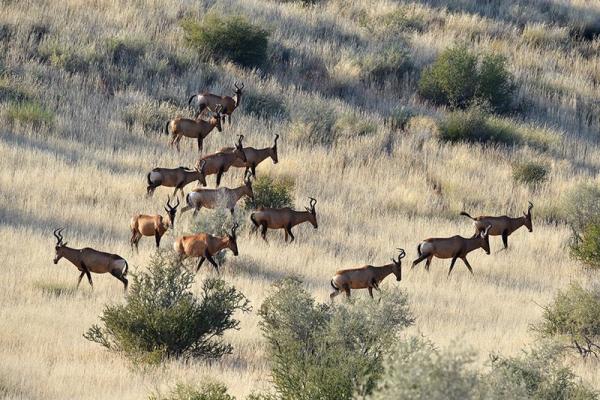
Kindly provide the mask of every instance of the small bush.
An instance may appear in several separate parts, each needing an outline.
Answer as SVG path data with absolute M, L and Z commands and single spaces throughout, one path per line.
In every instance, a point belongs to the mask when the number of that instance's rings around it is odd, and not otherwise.
M 425 20 L 419 16 L 409 16 L 406 10 L 402 8 L 397 9 L 387 13 L 380 17 L 376 23 L 385 25 L 385 32 L 399 33 L 407 31 L 415 31 L 420 32 L 424 30 L 426 26 Z
M 293 109 L 291 131 L 289 136 L 293 138 L 296 142 L 311 145 L 321 145 L 328 146 L 334 143 L 336 138 L 333 129 L 337 119 L 336 111 L 332 108 L 314 101 L 310 101 L 302 106 Z
M 582 262 L 589 267 L 600 269 L 600 186 L 584 184 L 575 188 L 568 194 L 563 202 L 565 217 L 572 230 L 572 234 L 570 246 L 570 252 L 572 257 Z
M 466 47 L 461 46 L 448 49 L 440 55 L 433 65 L 425 69 L 420 77 L 418 92 L 424 98 L 441 105 L 447 105 L 453 108 L 465 108 L 469 106 L 475 101 L 489 103 L 494 110 L 500 112 L 507 111 L 512 100 L 512 95 L 514 91 L 513 78 L 506 68 L 506 62 L 504 57 L 496 55 L 484 55 L 478 63 L 478 57 L 470 52 Z
M 570 245 L 570 253 L 572 257 L 580 261 L 590 268 L 600 268 L 600 224 L 596 222 L 589 223 L 579 232 L 574 232 L 571 244 Z
M 227 388 L 225 385 L 218 383 L 208 383 L 199 387 L 183 384 L 177 384 L 175 388 L 167 395 L 165 396 L 158 394 L 149 396 L 149 400 L 235 400 L 235 398 L 227 393 Z
M 248 302 L 240 292 L 220 279 L 207 279 L 202 286 L 202 293 L 199 298 L 190 291 L 194 278 L 194 274 L 186 270 L 178 258 L 163 252 L 157 252 L 152 256 L 147 272 L 142 272 L 133 276 L 133 284 L 124 304 L 115 304 L 106 306 L 100 318 L 104 327 L 93 325 L 83 336 L 87 339 L 100 344 L 110 350 L 122 353 L 135 361 L 157 363 L 168 357 L 183 358 L 197 357 L 208 359 L 218 358 L 231 352 L 232 346 L 222 341 L 223 334 L 228 330 L 238 328 L 240 322 L 232 318 L 235 311 L 249 311 Z
M 54 119 L 54 114 L 35 101 L 23 101 L 25 102 L 11 103 L 8 107 L 5 116 L 10 123 L 18 122 L 22 124 L 31 125 L 36 128 L 42 126 L 52 126 Z
M 246 18 L 239 16 L 222 17 L 214 13 L 209 13 L 200 22 L 190 19 L 183 20 L 182 26 L 187 44 L 198 51 L 203 58 L 212 58 L 216 60 L 229 60 L 245 67 L 261 67 L 266 61 L 269 32 L 249 22 Z
M 272 208 L 293 207 L 293 195 L 295 183 L 291 178 L 273 178 L 267 175 L 260 175 L 253 183 L 254 200 L 246 200 L 246 209 L 257 209 L 261 207 Z
M 269 346 L 269 358 L 272 365 L 271 374 L 278 397 L 292 400 L 297 399 L 352 399 L 354 394 L 362 398 L 372 391 L 383 370 L 382 365 L 384 353 L 395 339 L 399 330 L 412 324 L 413 320 L 408 309 L 406 296 L 397 291 L 385 292 L 379 304 L 368 299 L 355 304 L 341 302 L 335 306 L 319 304 L 303 289 L 300 281 L 290 278 L 275 284 L 273 292 L 269 295 L 260 308 L 261 328 Z
M 529 185 L 538 185 L 544 182 L 548 179 L 548 168 L 545 164 L 534 162 L 521 162 L 519 163 L 515 163 L 512 168 L 512 175 L 515 182 L 521 183 Z
M 465 111 L 455 111 L 449 114 L 439 125 L 439 136 L 441 140 L 452 142 L 491 143 L 499 143 L 508 145 L 512 145 L 518 142 L 518 139 L 512 131 L 506 126 L 501 124 L 497 124 L 490 120 L 484 111 L 478 107 L 472 107 Z
M 403 47 L 399 45 L 384 47 L 364 57 L 362 61 L 362 80 L 366 82 L 371 82 L 382 87 L 387 82 L 391 81 L 397 83 L 408 73 L 412 71 L 413 67 L 408 51 Z
M 261 93 L 256 93 L 250 92 L 244 95 L 243 108 L 244 112 L 250 115 L 268 119 L 286 119 L 289 117 L 289 113 L 283 98 L 278 96 Z
M 600 345 L 600 291 L 598 288 L 589 290 L 584 288 L 579 283 L 572 283 L 568 288 L 558 293 L 550 304 L 545 307 L 541 322 L 532 328 L 544 338 L 559 338 L 573 344 L 576 349 L 575 343 L 582 345 L 587 343 L 588 339 Z M 600 347 L 595 350 L 600 351 Z
M 346 114 L 338 118 L 333 127 L 334 135 L 336 139 L 345 138 L 353 138 L 371 135 L 377 132 L 377 125 L 372 121 L 367 119 L 365 115 L 350 114 Z
M 402 106 L 394 109 L 386 120 L 386 124 L 388 124 L 392 130 L 404 130 L 407 126 L 410 119 L 414 116 L 414 112 L 409 108 Z

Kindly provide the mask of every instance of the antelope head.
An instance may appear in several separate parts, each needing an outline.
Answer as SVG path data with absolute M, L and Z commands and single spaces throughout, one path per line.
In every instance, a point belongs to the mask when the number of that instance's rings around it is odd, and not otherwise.
M 310 214 L 309 221 L 313 226 L 315 230 L 318 228 L 315 206 L 317 202 L 317 200 L 311 197 L 309 197 L 310 202 L 309 203 L 309 207 L 305 207 L 306 211 Z
M 236 107 L 239 105 L 242 94 L 242 90 L 244 89 L 244 85 L 245 84 L 241 83 L 241 87 L 238 86 L 236 81 L 234 84 L 235 89 L 234 92 L 236 96 Z
M 216 109 L 215 110 L 214 115 L 210 118 L 209 123 L 214 126 L 215 126 L 218 131 L 218 132 L 222 132 L 221 116 L 222 106 L 223 105 L 218 105 Z
M 232 228 L 231 234 L 227 233 L 228 241 L 228 248 L 233 252 L 234 256 L 238 256 L 237 237 L 236 230 L 238 229 L 239 225 L 235 222 Z
M 246 189 L 244 193 L 253 200 L 254 200 L 254 196 L 253 191 L 251 179 L 251 172 L 249 171 L 245 174 L 244 181 L 244 182 Z
M 56 264 L 57 264 L 59 260 L 63 257 L 63 250 L 68 243 L 64 242 L 63 243 L 63 239 L 62 232 L 64 228 L 59 228 L 54 230 L 53 234 L 57 240 L 57 242 L 55 246 L 55 256 L 53 261 L 55 265 Z
M 206 177 L 204 171 L 206 160 L 201 160 L 199 165 L 195 168 L 198 173 L 198 183 L 205 187 L 207 186 Z
M 244 135 L 239 135 L 237 144 L 236 142 L 235 144 L 235 148 L 234 153 L 236 157 L 242 160 L 244 161 L 242 162 L 247 162 L 247 159 L 244 151 L 243 148 L 242 142 L 244 138 Z
M 479 238 L 481 239 L 480 244 L 481 242 L 481 247 L 486 253 L 488 255 L 490 254 L 489 235 L 489 231 L 493 225 L 489 224 L 491 225 L 487 225 L 486 229 L 478 234 Z
M 171 206 L 170 201 L 170 196 L 168 196 L 168 199 L 165 207 L 164 208 L 168 215 L 169 219 L 169 224 L 172 229 L 174 229 L 175 219 L 177 211 L 177 207 L 180 205 L 180 201 L 178 197 L 177 199 L 177 203 L 173 206 Z
M 397 259 L 391 258 L 392 263 L 393 261 L 393 266 L 392 271 L 396 277 L 398 282 L 399 281 L 401 280 L 401 259 L 405 257 L 406 253 L 405 253 L 404 249 L 398 248 L 399 252 L 400 252 Z
M 533 232 L 531 215 L 531 211 L 533 207 L 533 205 L 529 200 L 529 205 L 527 211 L 528 212 L 523 212 L 523 214 L 525 218 L 525 225 L 529 231 L 529 232 Z
M 272 159 L 274 164 L 277 164 L 278 162 L 277 143 L 279 137 L 279 133 L 275 135 L 274 143 L 273 147 L 271 149 L 270 155 Z

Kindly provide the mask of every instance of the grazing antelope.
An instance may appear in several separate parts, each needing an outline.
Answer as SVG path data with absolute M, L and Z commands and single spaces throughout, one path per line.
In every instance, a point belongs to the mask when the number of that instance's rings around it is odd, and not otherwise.
M 490 254 L 489 239 L 489 232 L 492 226 L 488 225 L 484 231 L 477 233 L 470 238 L 465 238 L 457 235 L 449 238 L 433 238 L 427 239 L 420 243 L 417 248 L 419 257 L 413 261 L 411 269 L 424 260 L 427 259 L 425 267 L 428 272 L 431 261 L 434 256 L 438 258 L 445 259 L 452 258 L 448 274 L 448 278 L 458 257 L 462 260 L 473 275 L 473 271 L 466 258 L 467 254 L 481 247 L 488 255 Z
M 252 147 L 246 147 L 243 149 L 247 160 L 244 163 L 241 159 L 236 159 L 232 166 L 239 168 L 246 168 L 245 173 L 252 172 L 252 176 L 256 179 L 256 167 L 269 156 L 275 165 L 278 163 L 277 142 L 279 137 L 276 133 L 273 146 L 268 148 L 256 149 Z M 235 149 L 231 147 L 221 148 L 220 152 L 233 152 Z
M 233 252 L 234 256 L 238 256 L 237 240 L 236 231 L 239 226 L 236 222 L 232 228 L 231 234 L 227 233 L 226 235 L 221 237 L 212 235 L 205 233 L 201 233 L 193 235 L 179 237 L 174 243 L 174 250 L 181 258 L 194 257 L 200 257 L 196 272 L 198 272 L 204 261 L 207 260 L 214 266 L 217 272 L 219 272 L 218 265 L 212 257 L 217 254 L 222 250 L 228 248 Z
M 197 96 L 199 109 L 197 116 L 199 116 L 206 109 L 213 111 L 215 111 L 218 105 L 222 106 L 222 121 L 225 122 L 225 116 L 227 116 L 229 124 L 231 124 L 231 115 L 235 109 L 239 107 L 242 96 L 242 91 L 244 88 L 243 82 L 239 88 L 237 82 L 233 84 L 235 88 L 233 97 L 227 96 L 220 96 L 207 92 L 196 94 L 189 99 L 188 103 L 190 106 L 192 102 Z
M 170 146 L 176 145 L 177 151 L 180 152 L 180 141 L 183 136 L 188 137 L 193 139 L 197 139 L 197 143 L 199 152 L 202 152 L 203 148 L 203 141 L 212 131 L 215 127 L 220 132 L 222 131 L 221 122 L 220 106 L 218 106 L 213 116 L 207 121 L 202 120 L 199 116 L 194 120 L 192 119 L 182 118 L 178 117 L 166 123 L 165 130 L 166 135 L 171 134 L 171 139 Z
M 165 221 L 162 215 L 146 215 L 138 214 L 131 219 L 130 226 L 132 235 L 130 241 L 132 247 L 133 249 L 134 244 L 136 249 L 139 253 L 138 244 L 142 236 L 154 236 L 155 238 L 157 249 L 160 245 L 160 242 L 162 237 L 170 227 L 174 229 L 177 208 L 180 204 L 179 198 L 177 198 L 177 203 L 172 207 L 170 203 L 170 196 L 168 200 L 164 208 L 167 213 L 168 220 Z
M 290 229 L 294 226 L 307 221 L 313 225 L 314 229 L 318 228 L 315 206 L 317 200 L 309 196 L 310 202 L 309 207 L 305 207 L 306 211 L 295 211 L 288 207 L 284 208 L 263 208 L 251 214 L 250 218 L 254 226 L 251 231 L 255 233 L 259 226 L 262 228 L 261 233 L 262 238 L 267 241 L 266 237 L 267 229 L 285 229 L 285 242 L 288 242 L 288 234 L 291 238 L 290 244 L 295 238 Z
M 485 216 L 473 217 L 464 211 L 459 214 L 463 216 L 466 216 L 472 220 L 477 234 L 484 230 L 489 225 L 492 227 L 489 231 L 489 236 L 496 236 L 501 235 L 504 246 L 504 250 L 508 248 L 508 236 L 521 227 L 524 226 L 531 232 L 533 232 L 531 211 L 534 206 L 530 201 L 527 212 L 523 212 L 523 217 L 493 216 Z
M 389 275 L 393 273 L 396 277 L 397 282 L 401 280 L 401 259 L 405 257 L 405 250 L 398 248 L 400 252 L 397 260 L 391 258 L 392 263 L 379 267 L 368 265 L 358 268 L 340 270 L 336 272 L 330 283 L 334 291 L 330 295 L 331 300 L 343 290 L 349 298 L 351 289 L 362 289 L 367 288 L 369 292 L 370 297 L 373 298 L 373 289 L 379 290 L 379 284 Z
M 53 261 L 55 265 L 63 257 L 76 266 L 81 273 L 78 279 L 77 289 L 84 275 L 86 275 L 90 284 L 93 288 L 92 278 L 90 272 L 98 273 L 99 274 L 108 272 L 119 280 L 123 282 L 125 291 L 129 283 L 126 277 L 128 269 L 128 264 L 125 259 L 115 254 L 106 253 L 89 248 L 77 249 L 67 247 L 67 243 L 63 242 L 62 232 L 64 228 L 54 229 L 54 235 L 57 240 L 55 248 L 55 256 Z
M 205 187 L 206 183 L 205 161 L 201 161 L 195 171 L 184 167 L 180 167 L 172 169 L 166 168 L 154 168 L 151 172 L 147 174 L 147 180 L 148 184 L 147 189 L 147 195 L 151 197 L 156 188 L 160 186 L 171 187 L 175 187 L 173 194 L 174 198 L 178 190 L 181 190 L 183 196 L 183 188 L 190 183 L 196 180 Z
M 243 185 L 233 189 L 229 188 L 208 189 L 204 188 L 197 188 L 186 195 L 186 201 L 187 205 L 182 209 L 182 213 L 194 208 L 194 216 L 203 207 L 210 209 L 216 208 L 220 206 L 229 209 L 232 215 L 234 214 L 234 209 L 236 204 L 244 195 L 254 199 L 252 184 L 249 176 L 246 175 Z
M 238 160 L 245 162 L 246 158 L 242 145 L 243 135 L 239 135 L 238 141 L 235 145 L 235 151 L 226 153 L 219 152 L 202 157 L 199 161 L 200 164 L 204 163 L 203 172 L 205 176 L 217 174 L 216 181 L 216 186 L 219 187 L 223 173 L 229 170 L 236 160 Z

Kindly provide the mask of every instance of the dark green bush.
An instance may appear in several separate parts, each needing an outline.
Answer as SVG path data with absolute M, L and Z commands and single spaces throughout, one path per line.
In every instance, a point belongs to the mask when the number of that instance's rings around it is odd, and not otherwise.
M 515 163 L 512 167 L 512 173 L 514 181 L 520 183 L 531 185 L 538 185 L 546 181 L 549 173 L 548 168 L 545 164 L 534 162 L 521 162 Z
M 124 304 L 107 305 L 100 317 L 103 327 L 94 324 L 84 335 L 86 339 L 100 344 L 110 350 L 122 353 L 135 361 L 148 362 L 159 362 L 168 357 L 183 358 L 197 357 L 208 359 L 218 358 L 231 352 L 232 346 L 221 339 L 226 330 L 238 328 L 239 322 L 232 317 L 236 311 L 249 311 L 248 302 L 240 292 L 220 279 L 208 279 L 203 283 L 201 296 L 197 297 L 190 290 L 194 277 L 174 255 L 163 252 L 156 252 L 152 257 L 147 271 L 132 276 L 133 284 Z
M 506 125 L 498 124 L 488 118 L 487 114 L 478 107 L 472 107 L 464 111 L 455 111 L 447 115 L 446 119 L 439 124 L 439 138 L 449 142 L 496 143 L 511 145 L 518 142 L 518 138 L 513 131 L 509 130 Z
M 227 393 L 227 387 L 220 383 L 207 383 L 200 387 L 196 387 L 192 385 L 181 384 L 177 384 L 175 388 L 166 396 L 158 394 L 149 396 L 149 400 L 235 400 L 235 398 Z
M 572 240 L 570 246 L 570 253 L 572 257 L 582 262 L 587 266 L 595 269 L 600 268 L 600 223 L 596 222 L 590 222 L 580 232 L 574 231 Z
M 232 16 L 224 17 L 214 13 L 209 13 L 200 22 L 190 19 L 183 20 L 182 26 L 187 44 L 198 51 L 201 57 L 219 60 L 230 60 L 244 67 L 261 67 L 266 61 L 269 32 L 256 25 L 251 24 L 244 16 Z
M 34 127 L 47 126 L 52 126 L 54 119 L 54 114 L 37 102 L 33 101 L 25 101 L 21 102 L 10 103 L 5 114 L 6 119 L 11 123 L 18 122 L 22 124 L 31 125 Z
M 460 46 L 448 49 L 441 54 L 434 64 L 424 70 L 420 78 L 418 92 L 422 97 L 440 105 L 447 105 L 453 108 L 465 108 L 469 106 L 475 101 L 488 103 L 496 112 L 503 112 L 508 110 L 511 103 L 514 90 L 513 78 L 506 68 L 506 62 L 504 57 L 497 55 L 484 55 L 479 62 L 477 56 L 472 53 L 464 46 Z
M 246 114 L 268 119 L 286 119 L 290 116 L 283 97 L 263 93 L 249 92 L 244 94 L 243 109 Z
M 290 278 L 276 284 L 273 291 L 262 304 L 259 313 L 262 318 L 261 327 L 268 344 L 271 373 L 277 397 L 290 400 L 301 399 L 305 400 L 350 399 L 355 395 L 363 398 L 372 391 L 383 370 L 382 366 L 383 356 L 394 341 L 399 330 L 412 324 L 413 320 L 408 309 L 406 296 L 397 291 L 385 292 L 379 303 L 369 300 L 354 303 L 340 302 L 333 306 L 316 303 L 310 294 L 303 289 L 300 281 Z
M 572 230 L 572 234 L 570 246 L 570 253 L 572 257 L 582 262 L 587 266 L 593 268 L 600 268 L 600 187 L 593 185 L 583 184 L 572 190 L 566 197 L 564 203 L 564 209 L 565 217 Z
M 254 200 L 246 200 L 246 208 L 251 209 L 257 209 L 261 207 L 272 208 L 293 207 L 293 203 L 294 181 L 290 178 L 273 178 L 267 175 L 260 175 L 253 183 Z

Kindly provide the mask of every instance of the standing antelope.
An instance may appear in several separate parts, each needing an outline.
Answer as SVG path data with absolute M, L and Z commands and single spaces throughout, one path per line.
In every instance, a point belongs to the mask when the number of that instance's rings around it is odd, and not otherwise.
M 54 235 L 57 240 L 55 248 L 55 256 L 53 261 L 55 265 L 63 257 L 76 266 L 81 273 L 78 279 L 77 289 L 84 275 L 86 275 L 90 284 L 93 288 L 92 278 L 90 272 L 98 273 L 99 274 L 108 272 L 119 280 L 123 282 L 125 291 L 127 290 L 128 282 L 126 278 L 128 267 L 126 260 L 115 254 L 106 253 L 89 248 L 77 249 L 67 247 L 68 243 L 64 243 L 62 233 L 64 228 L 54 229 Z
M 179 237 L 174 243 L 174 250 L 181 258 L 194 257 L 200 257 L 196 272 L 198 272 L 204 261 L 207 260 L 214 266 L 217 272 L 219 272 L 218 265 L 212 257 L 217 254 L 222 250 L 228 248 L 233 252 L 234 256 L 238 256 L 237 240 L 236 231 L 239 226 L 237 223 L 233 225 L 231 233 L 221 237 L 205 233 L 201 233 L 193 235 Z
M 239 88 L 237 82 L 233 84 L 235 88 L 233 97 L 227 96 L 221 96 L 206 92 L 192 95 L 188 102 L 189 106 L 197 96 L 199 109 L 197 116 L 201 115 L 204 110 L 208 109 L 212 111 L 216 110 L 217 106 L 222 106 L 222 121 L 225 122 L 225 116 L 227 116 L 229 124 L 231 124 L 231 115 L 235 109 L 239 107 L 242 96 L 242 91 L 244 88 L 243 82 Z
M 136 249 L 139 253 L 138 244 L 142 236 L 154 236 L 155 238 L 157 248 L 159 247 L 162 236 L 165 234 L 169 227 L 174 229 L 177 208 L 180 203 L 179 198 L 177 198 L 177 203 L 172 207 L 170 203 L 170 196 L 168 200 L 164 208 L 167 213 L 168 220 L 166 222 L 162 215 L 146 215 L 138 214 L 131 219 L 130 226 L 132 235 L 130 241 L 132 247 L 133 249 L 134 244 Z
M 246 176 L 244 180 L 244 184 L 236 188 L 221 188 L 215 189 L 197 188 L 186 195 L 186 201 L 187 205 L 182 209 L 182 213 L 194 208 L 194 216 L 203 207 L 210 209 L 216 208 L 220 206 L 229 209 L 232 215 L 234 214 L 234 209 L 236 204 L 243 196 L 247 196 L 254 200 L 254 196 L 250 176 Z
M 488 225 L 492 226 L 489 232 L 489 236 L 496 236 L 501 235 L 504 246 L 504 250 L 508 248 L 508 236 L 521 227 L 524 226 L 531 232 L 533 232 L 531 211 L 533 207 L 533 203 L 529 202 L 527 212 L 523 212 L 523 216 L 519 217 L 497 216 L 485 216 L 473 217 L 464 211 L 459 214 L 463 216 L 466 216 L 472 220 L 477 233 L 484 231 Z
M 201 161 L 196 169 L 192 170 L 184 167 L 180 167 L 172 169 L 166 168 L 154 168 L 151 172 L 147 174 L 147 183 L 148 181 L 147 192 L 148 196 L 152 196 L 155 189 L 160 186 L 171 187 L 175 187 L 173 194 L 174 197 L 179 189 L 183 193 L 183 188 L 190 183 L 196 180 L 205 187 L 206 185 L 206 179 L 205 166 L 206 162 Z
M 488 255 L 490 254 L 489 239 L 489 232 L 491 227 L 489 224 L 483 232 L 478 232 L 470 238 L 465 238 L 457 235 L 449 238 L 433 238 L 427 239 L 420 243 L 417 248 L 419 257 L 413 261 L 411 269 L 424 260 L 427 259 L 425 267 L 428 272 L 431 261 L 434 256 L 438 258 L 445 259 L 452 258 L 448 274 L 448 278 L 458 258 L 462 259 L 469 271 L 473 274 L 473 270 L 466 258 L 467 254 L 481 247 Z
M 274 165 L 278 163 L 277 142 L 279 137 L 276 133 L 273 146 L 260 149 L 256 149 L 252 147 L 246 147 L 243 149 L 247 160 L 245 162 L 239 159 L 236 159 L 232 166 L 239 168 L 246 168 L 245 173 L 252 172 L 252 176 L 256 179 L 256 167 L 269 156 L 272 160 Z M 221 148 L 220 152 L 233 152 L 235 149 L 231 147 Z
M 362 289 L 367 288 L 371 298 L 373 298 L 373 289 L 379 290 L 379 284 L 389 275 L 393 273 L 396 277 L 397 282 L 401 280 L 401 259 L 405 257 L 405 250 L 398 248 L 400 252 L 397 260 L 391 258 L 392 263 L 379 267 L 368 265 L 358 268 L 340 270 L 336 272 L 330 283 L 334 291 L 330 295 L 331 300 L 343 290 L 349 299 L 351 289 Z
M 199 115 L 195 120 L 178 117 L 167 122 L 165 129 L 166 134 L 171 134 L 171 139 L 170 146 L 176 145 L 177 151 L 180 152 L 180 141 L 183 136 L 197 139 L 197 143 L 199 152 L 202 152 L 203 148 L 203 141 L 212 131 L 215 127 L 220 133 L 222 130 L 221 123 L 220 106 L 218 106 L 213 116 L 207 121 L 202 120 Z
M 217 174 L 216 181 L 216 187 L 220 185 L 221 178 L 224 172 L 228 171 L 229 169 L 234 163 L 238 159 L 244 162 L 247 160 L 242 145 L 243 135 L 239 135 L 238 141 L 235 145 L 235 151 L 226 153 L 222 152 L 218 152 L 213 154 L 202 157 L 199 161 L 200 164 L 204 163 L 203 172 L 205 176 Z
M 310 201 L 309 207 L 305 207 L 306 211 L 295 211 L 288 207 L 284 208 L 263 208 L 251 214 L 250 218 L 254 226 L 251 231 L 254 232 L 260 227 L 262 228 L 261 233 L 262 238 L 267 241 L 266 237 L 267 229 L 285 229 L 285 242 L 288 242 L 288 234 L 291 238 L 290 244 L 296 239 L 292 233 L 291 228 L 301 223 L 308 221 L 313 225 L 314 229 L 318 228 L 315 206 L 317 200 L 309 196 Z

